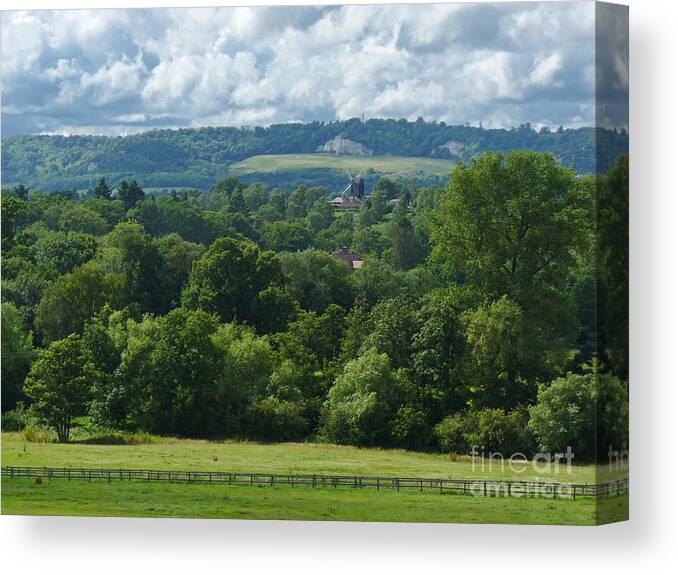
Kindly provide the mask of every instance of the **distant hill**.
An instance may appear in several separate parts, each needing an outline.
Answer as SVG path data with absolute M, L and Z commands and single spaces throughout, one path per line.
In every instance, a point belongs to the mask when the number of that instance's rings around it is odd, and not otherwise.
M 267 127 L 241 128 L 227 127 L 152 131 L 123 137 L 87 136 L 14 136 L 2 139 L 2 182 L 4 186 L 22 183 L 30 188 L 47 191 L 90 188 L 102 175 L 115 185 L 123 178 L 135 178 L 145 187 L 192 187 L 207 189 L 231 172 L 232 165 L 253 156 L 285 154 L 311 154 L 326 147 L 341 155 L 342 148 L 335 143 L 350 141 L 346 154 L 365 149 L 376 156 L 400 156 L 465 161 L 483 152 L 519 149 L 550 152 L 562 163 L 582 173 L 593 172 L 595 141 L 597 136 L 600 169 L 606 169 L 619 154 L 628 152 L 628 135 L 599 129 L 587 128 L 535 132 L 527 125 L 508 130 L 494 130 L 416 121 L 375 119 L 364 122 L 353 119 L 348 121 L 280 124 Z M 322 183 L 322 169 L 313 168 L 313 184 Z M 249 172 L 248 179 L 256 179 L 257 172 Z M 262 181 L 271 177 L 262 172 Z

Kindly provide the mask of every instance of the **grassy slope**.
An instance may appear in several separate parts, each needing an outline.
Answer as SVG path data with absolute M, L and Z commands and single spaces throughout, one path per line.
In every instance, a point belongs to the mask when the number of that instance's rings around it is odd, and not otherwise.
M 561 499 L 521 499 L 497 497 L 486 498 L 460 495 L 443 495 L 431 493 L 341 489 L 336 490 L 282 487 L 263 487 L 138 483 L 95 481 L 91 482 L 45 481 L 40 485 L 26 479 L 2 479 L 2 514 L 69 515 L 219 518 L 427 522 L 517 523 L 590 525 L 595 523 L 595 505 L 592 499 L 565 500 Z M 614 517 L 624 513 L 624 498 L 616 498 Z
M 20 433 L 3 433 L 2 438 L 2 465 L 62 467 L 102 467 L 136 469 L 166 469 L 183 470 L 374 475 L 407 477 L 478 478 L 538 480 L 551 479 L 564 482 L 596 483 L 595 467 L 574 465 L 569 473 L 563 464 L 557 472 L 553 468 L 550 473 L 536 473 L 530 465 L 515 463 L 512 469 L 498 461 L 473 463 L 466 459 L 455 461 L 443 454 L 409 452 L 402 450 L 390 450 L 359 448 L 326 444 L 297 443 L 277 444 L 264 444 L 249 442 L 189 440 L 168 439 L 163 442 L 138 445 L 95 445 L 78 443 L 66 444 L 25 442 Z
M 265 487 L 138 483 L 96 481 L 92 482 L 55 480 L 38 485 L 27 479 L 2 480 L 2 513 L 9 514 L 79 515 L 277 519 L 438 522 L 594 524 L 597 511 L 599 523 L 625 518 L 628 513 L 628 497 L 606 499 L 597 507 L 593 499 L 561 500 L 492 497 L 486 498 L 448 494 L 365 490 L 292 488 L 287 486 Z M 570 475 L 562 467 L 560 472 L 540 475 L 528 469 L 520 473 L 494 463 L 492 469 L 465 461 L 452 461 L 448 456 L 392 450 L 366 449 L 320 444 L 262 444 L 243 442 L 213 442 L 193 440 L 172 440 L 140 445 L 110 445 L 35 443 L 25 442 L 19 433 L 4 433 L 2 437 L 2 465 L 73 467 L 102 467 L 192 470 L 252 471 L 292 473 L 357 474 L 395 476 L 539 479 L 551 478 L 563 481 L 594 482 L 594 466 L 574 466 Z
M 234 174 L 266 173 L 312 169 L 328 169 L 337 170 L 366 171 L 372 169 L 383 174 L 392 175 L 421 174 L 427 176 L 447 176 L 454 166 L 454 162 L 447 160 L 419 157 L 389 156 L 338 156 L 330 154 L 284 154 L 282 155 L 263 155 L 253 156 L 230 166 L 230 171 Z

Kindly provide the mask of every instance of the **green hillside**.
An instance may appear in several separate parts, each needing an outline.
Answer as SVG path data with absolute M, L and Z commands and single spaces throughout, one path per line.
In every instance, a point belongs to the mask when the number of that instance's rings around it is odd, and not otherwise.
M 255 173 L 273 173 L 291 171 L 302 171 L 312 169 L 328 169 L 355 172 L 375 171 L 385 175 L 398 176 L 448 176 L 454 166 L 455 162 L 451 160 L 417 157 L 393 156 L 343 156 L 321 153 L 309 154 L 260 155 L 248 158 L 231 166 L 229 171 L 235 175 L 247 175 Z
M 596 165 L 604 172 L 618 156 L 628 150 L 628 134 L 588 128 L 534 131 L 528 124 L 514 129 L 486 129 L 417 121 L 374 119 L 363 122 L 353 119 L 347 121 L 282 124 L 265 127 L 244 128 L 226 127 L 151 131 L 122 137 L 25 135 L 2 138 L 2 181 L 4 186 L 23 184 L 29 188 L 47 191 L 91 188 L 100 177 L 106 177 L 114 186 L 122 179 L 136 178 L 144 188 L 187 187 L 208 189 L 227 175 L 232 167 L 252 157 L 287 155 L 313 156 L 338 137 L 355 147 L 371 152 L 370 162 L 388 156 L 412 158 L 417 166 L 425 165 L 424 171 L 441 169 L 459 160 L 467 161 L 487 151 L 529 150 L 552 153 L 559 162 L 581 173 L 591 173 Z M 305 165 L 312 184 L 331 188 L 338 182 L 334 167 Z M 260 171 L 267 183 L 278 185 L 281 180 L 286 187 L 298 182 L 290 177 L 270 181 L 271 171 Z M 353 162 L 360 159 L 342 156 L 339 161 Z M 385 170 L 400 170 L 390 163 Z

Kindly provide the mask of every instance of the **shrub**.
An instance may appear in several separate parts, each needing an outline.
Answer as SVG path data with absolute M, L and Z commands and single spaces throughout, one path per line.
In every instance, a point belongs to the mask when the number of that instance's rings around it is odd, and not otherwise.
M 458 453 L 465 453 L 467 449 L 465 434 L 467 427 L 467 419 L 463 413 L 456 413 L 447 417 L 435 426 L 434 433 L 439 445 L 445 452 Z
M 323 432 L 331 441 L 356 445 L 388 445 L 392 438 L 390 423 L 396 412 L 400 397 L 400 383 L 391 369 L 389 357 L 385 354 L 379 354 L 374 348 L 370 348 L 361 357 L 348 362 L 330 390 L 325 404 Z
M 273 396 L 269 396 L 252 404 L 249 409 L 248 417 L 250 433 L 253 438 L 266 441 L 291 441 L 303 438 L 307 430 L 308 422 L 302 414 L 303 410 L 303 404 L 279 399 Z
M 35 443 L 49 443 L 53 441 L 53 439 L 50 434 L 49 430 L 41 428 L 25 427 L 22 433 L 23 439 L 28 442 Z
M 569 374 L 539 388 L 537 404 L 529 409 L 530 416 L 529 427 L 535 434 L 541 450 L 553 453 L 563 453 L 570 446 L 577 461 L 583 461 L 606 457 L 609 445 L 616 449 L 625 449 L 628 445 L 628 398 L 626 388 L 619 379 L 612 375 L 602 375 L 593 372 L 584 374 Z
M 22 403 L 20 403 L 15 409 L 2 413 L 0 426 L 3 432 L 18 432 L 23 430 L 27 424 L 28 415 Z
M 470 449 L 484 450 L 486 452 L 499 452 L 505 457 L 509 457 L 514 453 L 520 452 L 527 455 L 533 453 L 535 446 L 534 440 L 526 429 L 527 423 L 527 414 L 525 410 L 517 409 L 506 413 L 501 409 L 493 409 L 488 408 L 469 414 L 473 417 L 472 430 L 464 435 Z
M 500 409 L 485 409 L 454 414 L 442 420 L 435 428 L 435 436 L 441 448 L 446 452 L 461 453 L 467 453 L 473 450 L 487 452 L 498 452 L 507 457 L 518 452 L 530 455 L 535 452 L 536 445 L 532 432 L 527 426 L 528 416 L 527 410 L 520 407 L 507 413 Z
M 425 447 L 430 443 L 431 435 L 431 429 L 423 412 L 412 407 L 406 406 L 402 406 L 397 412 L 391 424 L 393 440 L 395 445 L 409 449 L 417 450 Z

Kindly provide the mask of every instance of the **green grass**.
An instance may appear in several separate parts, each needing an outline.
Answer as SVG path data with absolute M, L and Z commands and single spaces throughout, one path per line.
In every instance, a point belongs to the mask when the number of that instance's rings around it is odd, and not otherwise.
M 2 478 L 2 512 L 8 514 L 84 515 L 117 515 L 121 516 L 289 519 L 432 522 L 594 524 L 608 522 L 625 518 L 628 513 L 628 497 L 615 497 L 596 501 L 590 498 L 571 500 L 536 498 L 479 497 L 449 494 L 363 490 L 276 486 L 263 487 L 126 482 L 45 480 L 41 486 L 30 480 Z M 528 465 L 503 466 L 496 462 L 473 463 L 466 458 L 398 450 L 365 449 L 327 444 L 261 444 L 252 442 L 185 440 L 147 436 L 129 437 L 130 445 L 97 444 L 97 437 L 69 444 L 27 442 L 22 433 L 3 433 L 2 438 L 2 465 L 180 470 L 379 475 L 383 476 L 544 480 L 551 479 L 566 482 L 595 483 L 596 466 L 573 466 L 569 474 L 563 465 L 558 472 L 538 474 Z M 101 441 L 111 442 L 111 437 L 101 437 Z
M 419 157 L 391 156 L 341 156 L 319 153 L 310 154 L 257 155 L 231 165 L 229 169 L 234 175 L 243 174 L 297 171 L 312 169 L 326 169 L 364 172 L 371 170 L 387 175 L 402 175 L 447 176 L 454 166 L 454 162 L 447 160 Z
M 557 471 L 553 466 L 549 473 L 537 473 L 530 464 L 516 463 L 511 467 L 496 460 L 491 462 L 478 460 L 474 463 L 465 457 L 452 457 L 443 454 L 364 448 L 317 443 L 262 444 L 253 442 L 185 440 L 148 436 L 149 443 L 132 445 L 98 445 L 90 438 L 87 443 L 34 443 L 25 441 L 22 433 L 3 433 L 2 438 L 2 465 L 62 467 L 101 467 L 139 469 L 290 473 L 371 475 L 408 477 L 546 480 L 580 483 L 595 483 L 604 480 L 600 471 L 596 482 L 596 467 L 592 465 L 573 465 L 569 472 L 563 463 Z
M 246 486 L 167 484 L 126 482 L 45 480 L 39 485 L 28 479 L 2 479 L 2 514 L 116 516 L 267 519 L 424 522 L 504 523 L 592 525 L 596 522 L 595 502 L 591 499 L 566 500 L 562 499 L 487 497 L 430 493 L 342 489 L 315 489 L 304 487 L 250 487 Z M 607 520 L 622 517 L 627 506 L 626 498 L 609 499 L 616 506 L 606 514 Z

